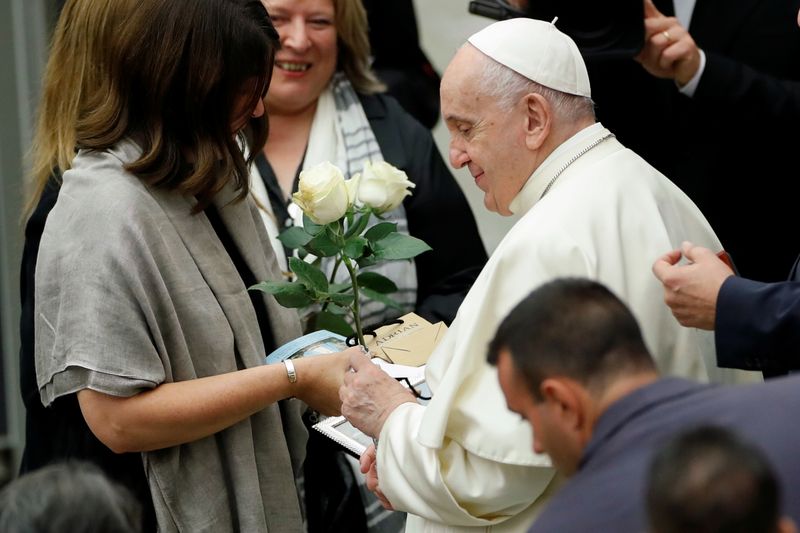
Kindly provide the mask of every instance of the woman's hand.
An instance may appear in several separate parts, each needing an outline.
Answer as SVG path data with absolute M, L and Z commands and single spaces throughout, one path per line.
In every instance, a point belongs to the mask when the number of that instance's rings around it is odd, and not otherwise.
M 339 395 L 339 389 L 343 382 L 344 377 L 350 366 L 350 354 L 362 354 L 361 347 L 355 347 L 336 354 L 315 356 L 293 360 L 297 374 L 297 392 L 295 396 L 305 402 L 312 408 L 326 415 L 339 415 L 341 411 L 341 401 Z
M 297 376 L 296 383 L 290 383 L 284 364 L 262 365 L 234 372 L 179 382 L 161 384 L 153 389 L 128 397 L 118 397 L 87 389 L 77 392 L 82 413 L 90 428 L 100 441 L 117 453 L 155 450 L 190 442 L 216 433 L 287 397 L 298 397 L 313 408 L 325 414 L 339 414 L 341 407 L 338 390 L 349 367 L 350 354 L 361 354 L 360 348 L 353 348 L 337 354 L 323 355 L 294 360 Z

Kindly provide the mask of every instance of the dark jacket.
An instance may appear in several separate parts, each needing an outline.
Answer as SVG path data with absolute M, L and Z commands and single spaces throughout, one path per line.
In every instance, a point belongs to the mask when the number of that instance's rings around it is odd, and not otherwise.
M 766 378 L 800 369 L 800 285 L 798 281 L 797 264 L 787 282 L 764 283 L 737 277 L 729 277 L 721 286 L 717 301 L 715 325 L 715 338 L 718 366 L 763 371 Z
M 800 521 L 800 457 L 796 452 L 800 444 L 800 430 L 791 422 L 800 408 L 800 377 L 789 377 L 755 385 L 737 386 L 721 386 L 703 385 L 676 378 L 665 378 L 635 391 L 611 405 L 598 421 L 582 457 L 578 472 L 565 484 L 548 504 L 531 529 L 531 533 L 581 533 L 590 531 L 624 533 L 638 533 L 647 530 L 645 503 L 646 477 L 652 455 L 676 433 L 703 424 L 712 424 L 732 429 L 764 452 L 772 465 L 782 486 L 783 504 L 782 513 Z
M 588 65 L 599 119 L 627 145 L 663 172 L 691 197 L 708 219 L 743 276 L 761 281 L 783 281 L 800 246 L 800 234 L 785 230 L 795 225 L 795 203 L 800 190 L 800 181 L 790 169 L 796 167 L 796 136 L 783 134 L 787 127 L 794 129 L 800 120 L 800 34 L 796 23 L 800 0 L 697 0 L 688 31 L 707 55 L 707 64 L 693 98 L 682 95 L 672 80 L 655 79 L 633 60 L 591 61 Z M 654 0 L 658 8 L 666 15 L 673 14 L 672 0 Z

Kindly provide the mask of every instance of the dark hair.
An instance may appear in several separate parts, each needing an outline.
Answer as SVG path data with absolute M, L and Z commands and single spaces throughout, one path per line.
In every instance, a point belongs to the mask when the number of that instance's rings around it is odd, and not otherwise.
M 271 75 L 275 51 L 279 45 L 278 36 L 260 0 L 143 0 L 133 10 L 130 20 L 122 27 L 115 42 L 109 79 L 89 107 L 92 111 L 78 123 L 76 135 L 79 147 L 102 150 L 109 148 L 125 137 L 133 137 L 144 150 L 139 159 L 126 165 L 126 169 L 148 184 L 195 196 L 199 203 L 194 211 L 201 211 L 228 181 L 233 181 L 242 199 L 249 189 L 249 171 L 240 146 L 231 129 L 236 114 L 252 110 L 266 93 Z M 266 117 L 250 120 L 250 160 L 262 150 L 267 134 Z M 248 92 L 247 109 L 240 108 Z
M 655 455 L 650 467 L 646 498 L 650 523 L 653 533 L 773 533 L 778 526 L 780 493 L 778 485 L 767 460 L 760 450 L 744 442 L 731 431 L 719 427 L 705 426 L 687 431 L 675 437 Z
M 534 398 L 541 399 L 539 388 L 542 381 L 549 376 L 558 375 L 569 377 L 591 388 L 602 387 L 609 378 L 627 371 L 654 370 L 654 363 L 646 348 L 637 322 L 624 303 L 601 284 L 587 279 L 561 278 L 547 283 L 534 290 L 514 308 L 502 322 L 489 346 L 488 362 L 495 365 L 502 349 L 509 349 L 515 367 L 525 379 Z
M 70 462 L 51 465 L 23 476 L 6 486 L 0 493 L 0 531 L 7 533 L 135 533 L 140 531 L 141 509 L 138 502 L 127 489 L 109 480 L 96 465 L 85 462 Z

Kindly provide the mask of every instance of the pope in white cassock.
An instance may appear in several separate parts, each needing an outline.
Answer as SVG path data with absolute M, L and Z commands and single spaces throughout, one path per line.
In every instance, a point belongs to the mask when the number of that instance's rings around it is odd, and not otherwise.
M 754 375 L 716 368 L 712 333 L 681 327 L 663 302 L 661 285 L 651 272 L 651 263 L 667 249 L 676 249 L 684 239 L 720 252 L 722 246 L 704 217 L 686 195 L 650 165 L 616 140 L 611 132 L 595 121 L 587 70 L 575 43 L 551 23 L 522 18 L 495 23 L 472 36 L 453 58 L 442 79 L 441 110 L 451 135 L 450 162 L 457 169 L 466 165 L 485 196 L 485 207 L 502 215 L 518 214 L 521 218 L 502 240 L 464 301 L 450 330 L 429 360 L 426 376 L 434 397 L 426 407 L 416 403 L 407 391 L 359 354 L 351 358 L 353 368 L 341 390 L 342 411 L 353 424 L 378 439 L 377 452 L 371 447 L 361 459 L 369 485 L 386 505 L 409 513 L 406 531 L 525 531 L 557 483 L 548 457 L 533 453 L 530 426 L 508 411 L 493 368 L 485 362 L 487 345 L 501 319 L 532 289 L 560 275 L 586 277 L 603 282 L 631 307 L 643 330 L 645 339 L 663 373 L 711 381 L 727 382 L 759 379 Z

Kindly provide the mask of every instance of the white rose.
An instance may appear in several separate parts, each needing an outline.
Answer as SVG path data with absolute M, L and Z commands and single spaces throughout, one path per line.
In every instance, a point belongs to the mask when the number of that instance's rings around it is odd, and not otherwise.
M 408 188 L 412 188 L 416 185 L 408 179 L 406 173 L 383 161 L 374 163 L 369 162 L 365 164 L 362 174 L 355 176 L 360 179 L 358 186 L 358 199 L 361 203 L 370 207 L 380 213 L 390 211 L 398 207 L 406 196 L 412 195 Z
M 346 180 L 345 184 L 347 188 L 348 195 L 348 199 L 350 204 L 355 204 L 358 200 L 358 191 L 360 179 L 360 174 L 356 174 L 348 180 Z
M 344 177 L 339 169 L 329 162 L 324 162 L 300 173 L 298 191 L 292 197 L 294 202 L 317 224 L 324 225 L 342 218 L 350 205 L 347 188 Z

